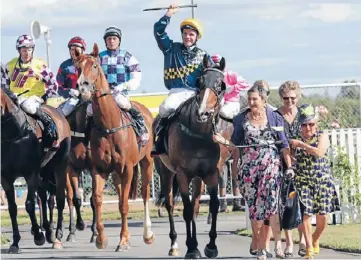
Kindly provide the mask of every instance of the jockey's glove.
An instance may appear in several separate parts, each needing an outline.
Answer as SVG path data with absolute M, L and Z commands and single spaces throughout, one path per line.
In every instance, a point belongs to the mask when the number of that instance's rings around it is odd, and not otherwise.
M 77 89 L 70 89 L 69 94 L 70 96 L 74 97 L 78 97 L 80 93 Z
M 114 87 L 114 92 L 117 93 L 121 92 L 128 89 L 129 87 L 128 88 L 128 84 L 129 83 L 125 82 L 123 83 L 122 83 Z

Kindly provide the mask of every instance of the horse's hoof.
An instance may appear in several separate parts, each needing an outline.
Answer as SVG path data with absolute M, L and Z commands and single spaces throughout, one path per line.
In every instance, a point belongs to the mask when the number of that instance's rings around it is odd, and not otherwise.
M 100 237 L 97 237 L 95 242 L 97 249 L 105 249 L 108 245 L 108 241 L 106 238 L 104 242 L 101 242 L 97 239 Z
M 52 230 L 48 231 L 47 230 L 45 234 L 46 240 L 47 242 L 51 244 L 55 242 L 56 238 L 55 236 L 55 232 Z
M 9 250 L 8 251 L 9 254 L 16 254 L 20 253 L 20 251 L 19 247 L 14 246 L 10 246 Z
M 196 250 L 189 252 L 187 252 L 186 256 L 185 254 L 185 259 L 197 259 L 202 258 L 202 256 L 199 250 L 197 248 Z
M 86 223 L 85 225 L 84 221 L 79 221 L 76 225 L 76 229 L 80 231 L 83 231 L 86 227 Z
M 66 241 L 69 242 L 76 242 L 75 235 L 76 234 L 72 234 L 70 233 L 67 238 Z
M 214 249 L 209 248 L 209 246 L 207 245 L 204 250 L 204 254 L 209 258 L 216 258 L 218 255 L 218 250 L 216 246 Z
M 128 242 L 126 245 L 118 245 L 115 251 L 116 252 L 127 252 L 130 248 L 130 246 Z
M 62 242 L 57 239 L 56 239 L 53 244 L 52 248 L 55 249 L 59 250 L 62 249 L 63 249 L 63 247 Z
M 143 240 L 145 244 L 149 245 L 153 243 L 155 239 L 155 235 L 153 232 L 152 234 L 149 238 L 145 238 L 143 235 Z
M 34 242 L 37 246 L 41 246 L 45 244 L 45 237 L 43 233 L 41 232 L 39 233 L 38 234 L 34 236 Z
M 169 251 L 168 255 L 171 256 L 180 256 L 180 250 L 177 248 L 171 248 Z

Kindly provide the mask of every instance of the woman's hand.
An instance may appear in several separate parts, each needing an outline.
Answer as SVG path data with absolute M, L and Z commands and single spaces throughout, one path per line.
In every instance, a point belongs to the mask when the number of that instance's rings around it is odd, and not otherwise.
M 293 139 L 289 141 L 291 146 L 293 147 L 291 148 L 301 148 L 301 147 L 303 143 L 302 141 L 295 139 Z
M 217 143 L 224 143 L 222 144 L 226 143 L 226 139 L 219 133 L 217 133 L 213 135 L 213 141 Z

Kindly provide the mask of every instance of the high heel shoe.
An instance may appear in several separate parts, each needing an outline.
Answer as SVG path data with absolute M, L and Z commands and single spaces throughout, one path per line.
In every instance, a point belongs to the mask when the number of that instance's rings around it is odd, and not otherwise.
M 306 251 L 306 256 L 305 254 L 304 259 L 313 259 L 314 251 L 314 249 L 312 248 L 307 248 Z
M 281 248 L 276 248 L 274 249 L 275 255 L 275 257 L 278 259 L 284 259 L 285 257 L 285 255 L 283 253 Z
M 314 241 L 313 244 L 313 251 L 314 255 L 316 255 L 320 253 L 319 241 Z

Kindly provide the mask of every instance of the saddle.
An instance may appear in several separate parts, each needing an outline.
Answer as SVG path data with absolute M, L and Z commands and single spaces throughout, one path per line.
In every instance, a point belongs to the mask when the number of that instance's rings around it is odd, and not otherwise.
M 44 126 L 42 122 L 32 117 L 25 112 L 18 106 L 18 108 L 14 114 L 10 117 L 3 120 L 1 125 L 2 137 L 2 142 L 8 142 L 12 141 L 17 142 L 21 142 L 29 139 L 31 134 L 33 134 L 37 137 L 38 141 L 41 139 L 42 147 L 42 154 L 41 167 L 45 166 L 55 154 L 58 148 L 48 148 L 48 140 L 43 139 L 45 135 L 43 134 L 44 130 Z M 45 112 L 50 119 L 52 120 L 51 116 Z

